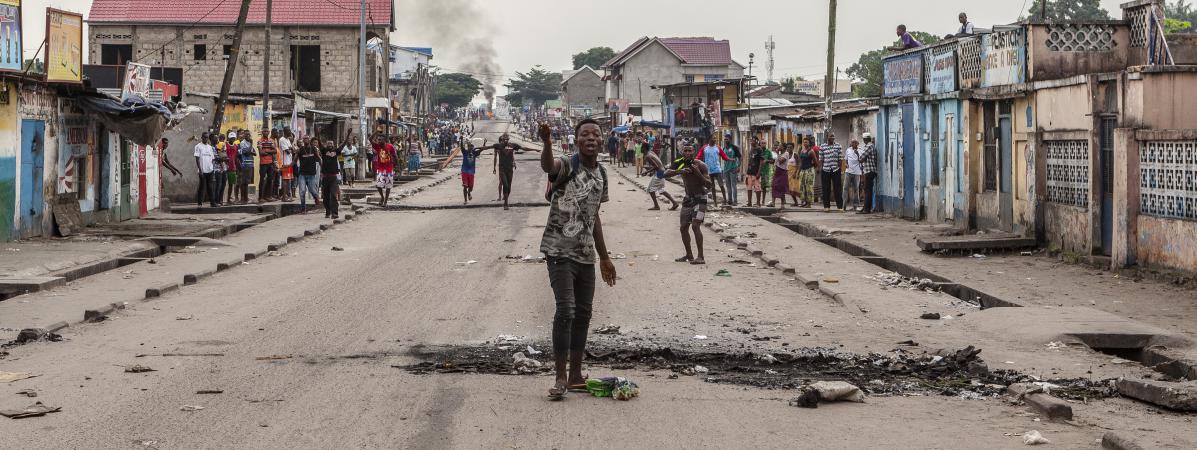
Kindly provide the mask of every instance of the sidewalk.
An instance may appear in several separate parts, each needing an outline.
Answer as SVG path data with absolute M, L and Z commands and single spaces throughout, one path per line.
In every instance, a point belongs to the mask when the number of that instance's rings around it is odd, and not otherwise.
M 813 227 L 821 233 L 856 245 L 886 258 L 919 268 L 1002 299 L 1025 306 L 1084 306 L 1148 323 L 1197 340 L 1197 325 L 1191 319 L 1197 316 L 1197 293 L 1190 288 L 1149 280 L 1142 280 L 1077 264 L 1070 264 L 1036 251 L 1033 256 L 1024 256 L 1019 252 L 978 256 L 941 256 L 921 251 L 915 241 L 920 236 L 938 236 L 950 227 L 943 225 L 933 225 L 877 215 L 862 215 L 811 210 L 800 211 L 786 210 L 778 214 L 784 221 Z

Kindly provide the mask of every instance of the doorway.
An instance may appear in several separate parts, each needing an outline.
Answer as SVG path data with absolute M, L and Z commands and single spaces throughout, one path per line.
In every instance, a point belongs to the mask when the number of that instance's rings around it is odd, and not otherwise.
M 321 62 L 320 45 L 301 45 L 299 46 L 291 46 L 291 64 L 292 85 L 295 90 L 305 92 L 321 92 Z
M 1101 254 L 1107 256 L 1112 254 L 1113 219 L 1114 151 L 1114 143 L 1113 134 L 1117 119 L 1113 117 L 1105 117 L 1100 120 L 1099 131 L 1099 141 L 1101 172 Z
M 955 126 L 955 114 L 946 114 L 944 125 L 946 130 L 944 142 L 945 146 L 944 152 L 945 158 L 944 170 L 945 174 L 944 178 L 946 181 L 943 191 L 945 194 L 945 210 L 948 220 L 955 222 L 958 218 L 956 212 L 955 201 L 959 186 L 959 182 L 957 176 L 956 162 L 958 159 Z
M 135 201 L 136 195 L 135 189 L 132 184 L 133 168 L 132 169 L 133 159 L 131 153 L 131 147 L 128 140 L 122 138 L 118 138 L 120 159 L 120 188 L 119 211 L 119 220 L 128 220 L 137 217 L 137 205 Z
M 42 228 L 42 220 L 44 209 L 44 199 L 43 195 L 45 122 L 41 120 L 34 120 L 24 119 L 22 123 L 21 137 L 22 141 L 20 204 L 20 238 L 39 235 Z
M 903 177 L 902 181 L 903 191 L 903 206 L 902 217 L 917 218 L 918 203 L 917 198 L 918 194 L 915 188 L 915 175 L 916 153 L 915 149 L 916 141 L 914 122 L 914 108 L 912 103 L 906 103 L 901 106 L 902 121 L 901 154 Z
M 1011 107 L 1010 102 L 1000 102 L 999 106 L 998 119 L 998 154 L 1000 171 L 999 178 L 999 228 L 1004 231 L 1013 231 L 1012 158 L 1012 149 L 1013 145 Z

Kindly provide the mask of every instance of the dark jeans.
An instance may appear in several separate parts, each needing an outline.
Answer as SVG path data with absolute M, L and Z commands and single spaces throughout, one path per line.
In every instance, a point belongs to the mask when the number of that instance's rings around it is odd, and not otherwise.
M 248 189 L 254 175 L 254 171 L 251 163 L 243 166 L 239 169 L 237 192 L 242 203 L 248 202 Z
M 339 187 L 337 177 L 334 173 L 333 175 L 323 175 L 321 179 L 321 198 L 322 196 L 327 217 L 338 218 L 338 201 L 336 199 Z
M 196 200 L 197 206 L 202 206 L 203 202 L 207 199 L 209 200 L 212 206 L 215 206 L 216 200 L 213 196 L 212 173 L 201 173 L 198 174 L 198 181 L 196 193 Z
M 554 354 L 559 357 L 565 356 L 570 352 L 584 352 L 588 329 L 592 314 L 592 308 L 595 286 L 595 264 L 584 264 L 565 258 L 549 256 L 546 259 L 550 282 L 555 297 L 556 311 L 553 323 L 552 336 Z
M 223 203 L 225 190 L 225 186 L 227 183 L 227 179 L 226 172 L 217 170 L 212 172 L 210 182 L 212 197 L 212 204 L 218 204 Z
M 864 202 L 863 211 L 872 212 L 874 207 L 874 189 L 877 176 L 877 172 L 872 172 L 864 175 L 864 179 L 863 198 Z
M 260 165 L 259 172 L 258 195 L 259 201 L 267 198 L 271 198 L 276 194 L 277 173 L 275 165 L 272 163 L 270 164 L 264 164 Z
M 831 197 L 834 195 L 836 205 L 838 209 L 844 209 L 843 198 L 843 183 L 841 171 L 837 170 L 832 172 L 821 171 L 822 180 L 821 184 L 822 188 L 822 195 L 823 205 L 825 209 L 830 207 Z

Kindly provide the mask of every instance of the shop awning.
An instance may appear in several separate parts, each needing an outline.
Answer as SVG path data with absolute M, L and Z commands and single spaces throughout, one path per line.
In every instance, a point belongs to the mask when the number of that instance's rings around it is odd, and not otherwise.
M 352 114 L 339 113 L 320 110 L 308 108 L 310 109 L 305 110 L 314 114 L 332 116 L 332 117 L 348 119 L 352 118 Z
M 80 108 L 93 113 L 93 117 L 102 123 L 110 130 L 115 132 L 139 145 L 153 145 L 158 142 L 166 128 L 169 119 L 172 113 L 166 106 L 160 103 L 140 103 L 132 102 L 124 104 L 104 94 L 91 95 L 81 94 L 75 98 Z

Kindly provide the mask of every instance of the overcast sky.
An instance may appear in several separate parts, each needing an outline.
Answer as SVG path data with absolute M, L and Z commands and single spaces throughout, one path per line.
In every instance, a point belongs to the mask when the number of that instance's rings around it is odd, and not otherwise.
M 539 64 L 553 70 L 571 69 L 570 55 L 594 46 L 608 46 L 620 51 L 641 36 L 708 36 L 730 40 L 734 59 L 747 65 L 749 52 L 757 53 L 754 74 L 765 78 L 764 43 L 771 33 L 778 46 L 775 52 L 775 78 L 797 75 L 808 77 L 820 77 L 825 68 L 827 0 L 604 0 L 461 0 L 480 8 L 485 24 L 425 23 L 410 11 L 435 0 L 396 0 L 398 31 L 392 41 L 402 45 L 435 47 L 435 63 L 449 72 L 462 66 L 470 55 L 455 54 L 442 42 L 437 42 L 430 27 L 447 27 L 459 33 L 473 33 L 493 43 L 505 76 Z M 836 64 L 844 70 L 863 52 L 881 47 L 895 39 L 893 28 L 903 22 L 911 29 L 942 35 L 956 31 L 956 15 L 964 9 L 979 28 L 1015 21 L 1031 0 L 909 0 L 905 1 L 839 0 Z M 24 0 L 25 51 L 27 59 L 44 39 L 44 11 L 47 6 L 88 14 L 91 0 Z M 1119 0 L 1101 0 L 1112 16 L 1120 19 Z M 174 0 L 211 2 L 216 0 Z M 343 4 L 349 0 L 334 0 Z

